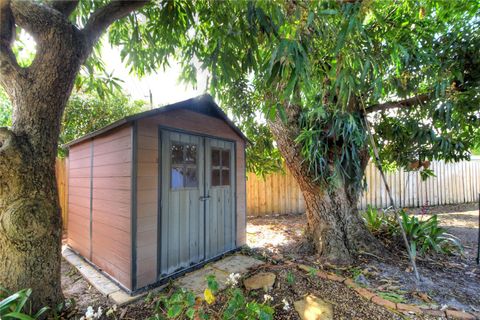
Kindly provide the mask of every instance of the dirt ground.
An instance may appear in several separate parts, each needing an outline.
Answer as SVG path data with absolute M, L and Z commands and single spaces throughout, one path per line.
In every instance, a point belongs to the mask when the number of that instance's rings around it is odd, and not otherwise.
M 451 233 L 459 238 L 464 248 L 463 256 L 459 255 L 444 256 L 432 255 L 418 259 L 418 265 L 421 276 L 421 283 L 416 283 L 406 255 L 403 251 L 393 250 L 381 258 L 373 257 L 369 255 L 359 256 L 353 267 L 342 269 L 337 267 L 330 270 L 354 277 L 362 284 L 384 294 L 389 295 L 406 302 L 412 302 L 423 305 L 428 305 L 434 308 L 451 307 L 460 310 L 480 312 L 480 267 L 475 262 L 476 257 L 478 230 L 478 204 L 465 204 L 460 205 L 426 208 L 426 210 L 416 209 L 409 209 L 410 214 L 422 215 L 426 219 L 433 214 L 437 214 L 441 225 Z M 279 255 L 302 262 L 318 264 L 314 256 L 295 253 L 297 246 L 301 239 L 305 225 L 305 217 L 301 215 L 284 215 L 249 219 L 247 227 L 248 245 L 268 255 Z M 328 266 L 320 266 L 328 270 Z
M 313 294 L 333 305 L 334 319 L 401 319 L 405 317 L 366 301 L 345 285 L 313 277 L 294 267 L 288 262 L 304 263 L 357 279 L 357 281 L 379 293 L 389 295 L 402 301 L 426 305 L 438 308 L 449 306 L 460 310 L 475 311 L 480 310 L 480 269 L 475 263 L 478 212 L 474 204 L 431 208 L 423 215 L 438 214 L 441 223 L 453 234 L 460 238 L 465 248 L 465 256 L 431 257 L 420 259 L 418 263 L 423 281 L 416 285 L 406 257 L 401 251 L 392 251 L 384 257 L 359 256 L 353 267 L 343 268 L 318 265 L 315 255 L 298 253 L 298 245 L 302 238 L 306 218 L 302 215 L 287 215 L 256 218 L 250 218 L 247 227 L 247 241 L 251 249 L 244 252 L 265 259 L 268 264 L 257 270 L 252 270 L 251 274 L 264 271 L 273 272 L 277 277 L 276 283 L 270 294 L 273 298 L 272 304 L 275 308 L 275 319 L 300 319 L 293 307 L 293 302 L 308 294 Z M 153 315 L 153 303 L 142 300 L 125 307 L 117 308 L 84 280 L 78 272 L 65 261 L 62 262 L 62 285 L 66 298 L 73 298 L 76 302 L 62 318 L 79 319 L 90 305 L 97 311 L 100 306 L 103 311 L 102 319 L 147 319 Z M 263 300 L 263 291 L 253 291 L 247 294 L 248 299 Z M 284 309 L 283 298 L 292 306 L 288 311 Z M 420 209 L 411 209 L 411 214 L 422 214 Z M 434 319 L 425 317 L 408 316 L 415 319 Z M 111 310 L 111 315 L 106 317 L 107 310 Z

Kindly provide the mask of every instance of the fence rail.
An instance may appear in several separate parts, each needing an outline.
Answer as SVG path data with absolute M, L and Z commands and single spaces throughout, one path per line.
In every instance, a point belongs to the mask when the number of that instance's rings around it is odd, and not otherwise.
M 472 160 L 455 163 L 446 163 L 442 161 L 433 161 L 430 168 L 434 170 L 436 176 L 422 181 L 418 172 L 408 172 L 403 170 L 387 173 L 386 177 L 391 189 L 397 207 L 418 207 L 424 205 L 438 205 L 464 203 L 477 201 L 478 194 L 480 190 L 480 157 L 472 157 Z M 286 170 L 286 174 L 278 173 L 270 174 L 264 179 L 249 172 L 247 179 L 247 213 L 251 216 L 258 216 L 272 214 L 295 213 L 302 213 L 305 209 L 304 199 L 298 185 L 291 174 Z M 388 196 L 378 170 L 371 162 L 366 169 L 367 188 L 360 199 L 358 206 L 361 210 L 369 205 L 379 208 L 384 208 L 389 206 Z

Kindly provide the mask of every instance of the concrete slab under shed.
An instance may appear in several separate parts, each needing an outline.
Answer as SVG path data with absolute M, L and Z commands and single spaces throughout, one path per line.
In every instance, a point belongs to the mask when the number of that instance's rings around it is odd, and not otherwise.
M 197 296 L 202 297 L 204 289 L 207 287 L 206 276 L 214 274 L 218 282 L 220 291 L 226 287 L 225 282 L 231 273 L 245 274 L 249 269 L 261 266 L 264 262 L 254 258 L 237 253 L 226 257 L 217 261 L 209 263 L 197 270 L 188 273 L 174 280 L 174 285 L 191 291 Z M 79 256 L 67 246 L 63 246 L 62 252 L 63 258 L 76 268 L 88 282 L 102 294 L 110 299 L 114 303 L 120 306 L 133 302 L 143 297 L 149 292 L 161 290 L 164 287 L 158 287 L 148 291 L 133 296 L 125 292 L 119 285 L 89 264 L 86 260 Z

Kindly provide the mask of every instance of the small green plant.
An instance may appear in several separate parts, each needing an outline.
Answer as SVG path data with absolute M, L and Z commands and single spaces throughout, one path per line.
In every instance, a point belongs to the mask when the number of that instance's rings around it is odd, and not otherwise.
M 217 299 L 219 292 L 219 285 L 214 275 L 209 275 L 206 277 L 207 285 L 204 292 L 204 297 L 206 305 L 201 303 L 192 292 L 182 289 L 176 290 L 173 294 L 156 298 L 150 295 L 145 300 L 149 302 L 155 301 L 154 314 L 149 320 L 172 319 L 217 319 L 220 315 L 223 320 L 251 320 L 256 319 L 265 320 L 269 320 L 273 319 L 274 309 L 268 304 L 273 298 L 268 295 L 264 295 L 264 302 L 250 301 L 244 296 L 243 291 L 236 287 L 240 276 L 236 274 L 231 274 L 227 283 L 229 286 L 222 294 L 225 298 Z M 220 309 L 220 313 L 216 312 L 210 312 L 208 305 L 213 305 L 219 301 L 224 304 Z
M 28 306 L 27 303 L 33 290 L 29 289 L 24 289 L 12 294 L 6 290 L 0 287 L 0 319 L 4 320 L 19 319 L 24 320 L 28 320 L 37 319 L 44 315 L 49 309 L 48 307 L 41 308 L 38 312 L 32 315 L 27 313 L 26 314 Z
M 406 301 L 403 293 L 389 292 L 384 291 L 380 291 L 376 293 L 378 294 L 377 295 L 386 300 L 388 300 L 397 303 L 405 303 Z
M 371 207 L 373 206 L 368 205 L 366 211 L 362 213 L 362 216 L 369 230 L 374 233 L 378 233 L 384 226 L 386 223 L 386 217 L 381 211 L 380 213 L 378 209 Z
M 289 285 L 293 285 L 295 282 L 295 278 L 294 274 L 290 271 L 288 271 L 287 275 L 286 280 Z
M 433 250 L 438 253 L 451 253 L 454 249 L 463 250 L 458 238 L 446 232 L 446 230 L 438 225 L 438 219 L 437 215 L 434 215 L 428 219 L 423 221 L 418 219 L 416 216 L 409 216 L 405 210 L 401 210 L 400 213 L 402 225 L 409 240 L 413 257 L 420 253 L 422 255 L 429 251 Z

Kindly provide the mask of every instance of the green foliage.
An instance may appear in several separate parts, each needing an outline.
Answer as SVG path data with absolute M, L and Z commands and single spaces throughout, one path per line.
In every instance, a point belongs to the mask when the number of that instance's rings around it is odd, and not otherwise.
M 179 289 L 169 296 L 162 296 L 155 302 L 154 313 L 155 315 L 148 319 L 154 320 L 159 319 L 193 319 L 197 315 L 199 316 L 203 314 L 196 307 L 196 302 L 195 295 L 191 292 L 183 289 Z
M 422 255 L 432 250 L 438 253 L 450 253 L 453 248 L 460 250 L 462 250 L 461 244 L 458 238 L 446 232 L 446 230 L 438 225 L 438 218 L 436 214 L 426 220 L 419 220 L 417 216 L 409 216 L 405 210 L 401 210 L 400 213 L 402 225 L 409 240 L 410 245 L 413 256 L 418 254 Z
M 274 309 L 266 304 L 260 303 L 254 301 L 248 302 L 240 289 L 236 288 L 229 290 L 228 294 L 229 298 L 227 305 L 222 317 L 224 320 L 231 319 L 249 319 L 269 320 L 273 319 Z
M 73 95 L 70 99 L 66 108 L 63 118 L 59 144 L 61 145 L 78 138 L 84 135 L 101 128 L 117 120 L 144 110 L 144 102 L 140 101 L 131 101 L 129 97 L 124 95 L 117 91 L 116 93 L 102 99 L 95 95 Z M 59 152 L 61 155 L 65 154 L 65 150 L 60 149 Z
M 295 282 L 295 278 L 294 274 L 290 271 L 288 271 L 286 280 L 289 285 L 293 285 Z
M 42 308 L 36 313 L 32 315 L 27 313 L 29 304 L 28 303 L 29 298 L 32 292 L 32 289 L 24 289 L 12 294 L 9 293 L 5 290 L 0 288 L 0 319 L 11 320 L 15 319 L 28 320 L 39 319 L 43 317 L 49 309 L 46 307 Z
M 218 299 L 213 295 L 213 304 L 216 300 L 221 301 L 222 305 L 220 309 L 220 313 L 210 310 L 206 305 L 195 299 L 195 295 L 192 292 L 180 289 L 168 296 L 161 296 L 156 300 L 154 308 L 154 315 L 148 319 L 154 320 L 161 319 L 192 319 L 196 318 L 205 319 L 217 319 L 218 316 L 225 320 L 269 320 L 273 319 L 274 309 L 265 302 L 261 303 L 254 301 L 248 301 L 241 290 L 233 285 L 222 292 L 219 292 L 219 285 L 214 275 L 208 275 L 206 278 L 207 284 L 206 293 L 223 297 Z M 146 299 L 151 300 L 151 296 Z
M 278 117 L 293 130 L 284 134 L 293 135 L 313 176 L 318 183 L 334 188 L 345 183 L 354 191 L 359 191 L 363 185 L 363 169 L 361 161 L 368 153 L 364 120 L 371 121 L 379 147 L 381 159 L 392 167 L 408 168 L 413 161 L 444 159 L 449 162 L 467 159 L 480 140 L 479 90 L 480 68 L 480 5 L 478 1 L 333 1 L 290 2 L 281 1 L 244 0 L 208 1 L 162 0 L 151 2 L 126 18 L 114 23 L 96 46 L 76 81 L 77 90 L 94 92 L 102 98 L 118 88 L 121 80 L 105 71 L 100 48 L 105 44 L 116 46 L 122 59 L 135 74 L 141 76 L 169 66 L 171 60 L 179 61 L 182 71 L 181 80 L 196 85 L 198 71 L 209 72 L 208 88 L 240 125 L 252 142 L 252 146 L 247 152 L 248 170 L 261 174 L 281 169 L 281 159 L 267 127 L 268 122 Z M 105 0 L 81 1 L 69 19 L 79 27 L 84 26 L 91 13 L 106 4 Z M 378 112 L 366 117 L 363 111 L 386 102 L 405 99 L 424 94 L 428 99 L 414 102 L 413 106 Z M 432 172 L 427 170 L 421 174 L 424 179 Z
M 378 209 L 374 208 L 370 205 L 368 205 L 366 211 L 362 212 L 362 216 L 369 230 L 374 233 L 377 233 L 382 230 L 382 229 L 387 223 L 386 221 L 387 219 L 384 213 L 379 211 Z
M 380 297 L 393 302 L 398 303 L 406 303 L 406 299 L 405 298 L 404 293 L 400 293 L 383 291 L 378 291 L 377 294 Z
M 458 238 L 446 232 L 446 229 L 439 226 L 437 215 L 433 215 L 429 218 L 425 220 L 418 219 L 418 216 L 408 214 L 403 208 L 399 213 L 402 226 L 406 234 L 413 256 L 422 255 L 428 252 L 433 251 L 444 254 L 451 253 L 456 250 L 463 251 L 462 247 Z M 368 206 L 366 211 L 361 214 L 367 226 L 374 234 L 393 235 L 399 235 L 401 231 L 397 221 L 393 215 L 387 215 L 372 207 Z
M 7 127 L 11 126 L 12 120 L 12 108 L 11 103 L 6 94 L 4 90 L 0 87 L 0 127 Z
M 125 117 L 145 110 L 145 102 L 141 101 L 132 101 L 130 97 L 125 95 L 121 91 L 115 90 L 108 95 L 101 97 L 96 94 L 89 94 L 81 93 L 72 95 L 66 107 L 62 121 L 62 127 L 59 140 L 59 156 L 66 156 L 66 150 L 62 148 L 63 144 L 71 141 Z M 12 106 L 8 98 L 3 89 L 0 89 L 0 126 L 11 126 L 12 120 Z

